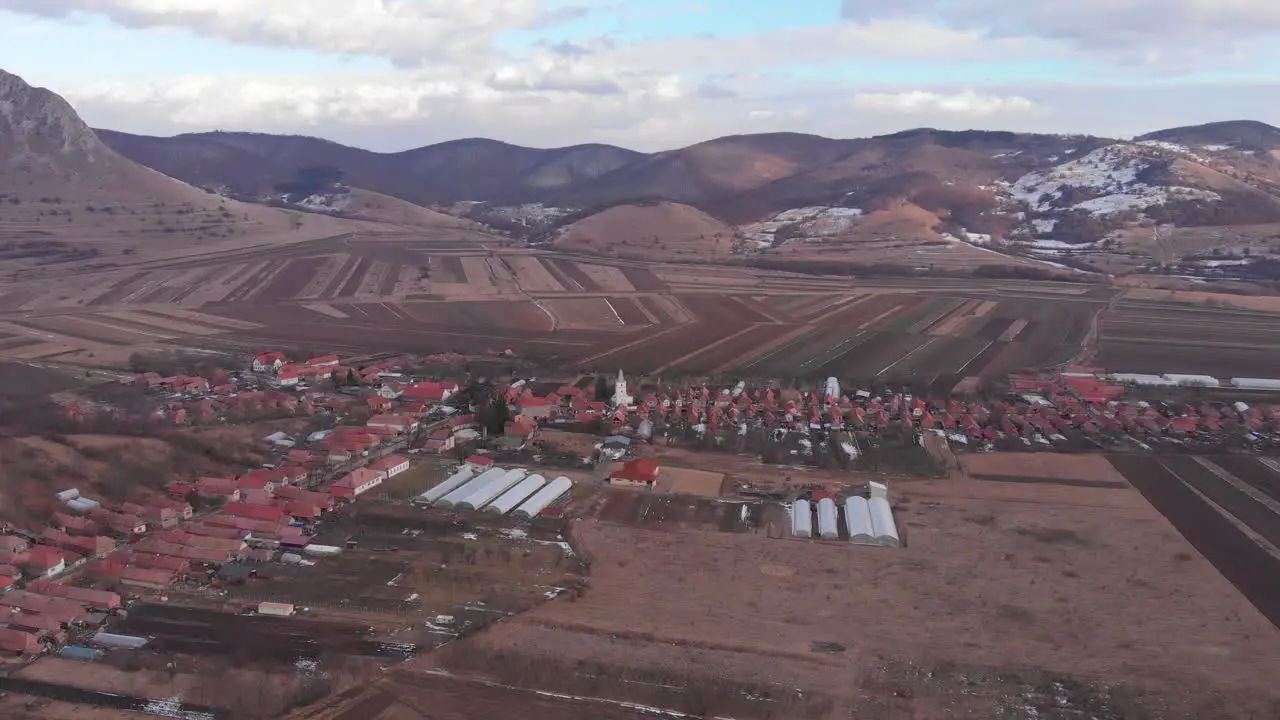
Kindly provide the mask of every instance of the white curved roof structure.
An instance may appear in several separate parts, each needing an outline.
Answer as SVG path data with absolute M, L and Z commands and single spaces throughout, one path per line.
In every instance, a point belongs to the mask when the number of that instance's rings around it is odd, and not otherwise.
M 476 487 L 473 492 L 458 502 L 455 507 L 458 510 L 478 510 L 517 484 L 528 474 L 526 470 L 517 468 L 506 471 L 500 478 L 489 481 L 485 485 Z
M 503 515 L 514 509 L 538 491 L 547 482 L 542 475 L 534 474 L 526 477 L 521 480 L 513 487 L 504 492 L 494 500 L 485 508 L 485 512 L 490 512 Z
M 548 483 L 517 507 L 512 516 L 526 519 L 534 517 L 562 496 L 572 488 L 573 484 L 569 478 L 561 476 Z
M 876 544 L 875 536 L 867 498 L 857 495 L 846 498 L 844 503 L 846 524 L 851 542 L 861 544 Z
M 868 502 L 874 536 L 876 543 L 887 546 L 898 546 L 901 542 L 890 504 L 887 499 L 879 497 L 873 497 Z
M 494 467 L 465 483 L 461 484 L 445 494 L 435 503 L 436 507 L 443 509 L 452 509 L 477 488 L 505 475 L 506 469 Z
M 792 506 L 791 512 L 792 532 L 792 536 L 809 538 L 813 536 L 813 515 L 810 503 L 806 500 L 801 499 L 796 501 Z
M 432 504 L 454 490 L 471 480 L 474 474 L 472 468 L 463 468 L 436 486 L 419 495 L 416 499 L 420 503 Z
M 834 500 L 830 498 L 823 498 L 817 502 L 817 515 L 819 536 L 823 539 L 838 539 L 839 535 L 838 526 L 838 511 Z

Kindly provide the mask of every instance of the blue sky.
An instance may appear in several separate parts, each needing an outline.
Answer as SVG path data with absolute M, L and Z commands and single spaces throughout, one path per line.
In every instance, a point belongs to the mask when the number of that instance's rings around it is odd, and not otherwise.
M 597 140 L 648 149 L 693 142 L 722 133 L 786 130 L 858 136 L 924 125 L 1125 134 L 1175 124 L 1242 117 L 1280 122 L 1261 100 L 1280 78 L 1280 2 L 1247 0 L 1208 5 L 1200 0 L 1085 0 L 1040 4 L 1017 0 L 647 0 L 642 3 L 598 0 L 183 0 L 0 0 L 0 67 L 66 95 L 92 124 L 159 135 L 217 128 L 309 133 L 386 150 L 481 133 L 535 146 Z

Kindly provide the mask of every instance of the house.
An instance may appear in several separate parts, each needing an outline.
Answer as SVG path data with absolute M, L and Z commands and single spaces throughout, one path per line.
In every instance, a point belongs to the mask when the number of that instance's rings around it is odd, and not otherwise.
M 0 594 L 6 593 L 16 588 L 16 578 L 11 576 L 0 574 Z M 12 566 L 0 566 L 0 568 L 12 568 Z M 16 571 L 17 567 L 12 569 Z
M 366 396 L 365 401 L 370 410 L 377 412 L 384 412 L 391 409 L 393 403 L 391 399 L 380 395 Z
M 147 504 L 149 508 L 166 508 L 172 511 L 179 519 L 186 520 L 191 518 L 193 514 L 193 509 L 190 503 L 185 501 L 175 500 L 170 498 L 157 496 L 150 499 Z M 148 519 L 144 516 L 144 520 Z
M 447 452 L 455 447 L 456 440 L 452 431 L 447 428 L 437 428 L 430 433 L 423 444 L 423 448 L 429 451 L 440 453 Z
M 331 354 L 308 359 L 305 363 L 305 365 L 312 368 L 332 368 L 339 365 L 339 357 L 335 354 Z
M 35 578 L 46 578 L 54 576 L 67 569 L 66 559 L 63 553 L 54 548 L 46 546 L 35 546 L 28 551 L 26 561 L 21 566 L 26 575 Z
M 332 510 L 334 505 L 334 497 L 328 493 L 305 490 L 299 488 L 286 486 L 276 490 L 274 494 L 278 500 L 296 500 L 324 511 Z
M 383 477 L 379 472 L 366 468 L 358 468 L 333 484 L 328 489 L 332 497 L 350 500 L 382 483 Z
M 455 382 L 436 382 L 426 381 L 410 385 L 403 388 L 403 396 L 408 399 L 430 402 L 442 402 L 446 400 L 458 391 L 460 386 Z
M 98 525 L 88 518 L 70 515 L 60 512 L 54 512 L 51 521 L 54 526 L 64 530 L 68 535 L 91 536 L 98 534 L 99 530 Z
M 223 500 L 234 502 L 239 500 L 240 492 L 237 486 L 237 481 L 229 478 L 220 478 L 202 477 L 197 480 L 196 484 L 197 496 L 205 498 Z
M 152 505 L 144 507 L 141 517 L 144 522 L 149 526 L 164 528 L 171 528 L 177 526 L 181 518 L 179 514 L 172 509 L 167 507 L 159 507 Z
M 78 587 L 50 581 L 38 581 L 31 584 L 30 589 L 41 594 L 79 602 L 87 607 L 100 610 L 109 610 L 121 607 L 121 599 L 118 594 L 111 592 Z
M 406 457 L 399 455 L 390 455 L 375 461 L 369 465 L 369 469 L 382 474 L 383 479 L 388 479 L 408 470 L 410 466 L 410 461 Z
M 300 372 L 295 370 L 281 370 L 275 378 L 275 384 L 282 387 L 298 386 L 302 376 Z
M 494 459 L 489 457 L 478 455 L 473 455 L 466 458 L 465 465 L 470 466 L 474 474 L 479 474 L 493 467 L 495 463 Z
M 660 468 L 659 463 L 655 460 L 646 458 L 627 461 L 618 469 L 609 474 L 608 481 L 611 485 L 634 487 L 653 488 L 657 481 Z
M 252 369 L 256 372 L 274 372 L 287 362 L 287 358 L 283 353 L 271 351 L 262 353 L 256 356 L 252 365 Z
M 367 420 L 366 425 L 370 427 L 384 427 L 396 430 L 399 433 L 409 432 L 416 428 L 419 424 L 417 419 L 409 416 L 397 415 L 377 415 Z
M 23 553 L 30 547 L 30 543 L 20 536 L 14 535 L 2 535 L 0 538 L 0 551 L 11 553 Z
M 27 654 L 41 651 L 43 647 L 39 639 L 35 634 L 13 629 L 3 628 L 0 632 L 0 651 L 10 654 Z
M 118 575 L 119 583 L 126 586 L 159 591 L 166 590 L 173 582 L 177 573 L 162 569 L 149 569 L 138 567 L 124 567 Z
M 278 471 L 262 469 L 255 469 L 241 476 L 236 485 L 242 495 L 251 491 L 265 491 L 269 493 L 279 486 L 283 484 L 283 479 Z
M 21 578 L 21 570 L 16 566 L 9 564 L 0 564 L 0 580 L 15 580 Z
M 288 523 L 290 519 L 285 511 L 277 507 L 247 504 L 242 502 L 229 503 L 223 510 L 222 514 L 233 517 L 239 517 L 284 524 Z

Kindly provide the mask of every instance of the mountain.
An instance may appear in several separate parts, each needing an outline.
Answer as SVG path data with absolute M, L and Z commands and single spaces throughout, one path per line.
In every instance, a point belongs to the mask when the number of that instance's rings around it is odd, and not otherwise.
M 1280 239 L 1280 129 L 1255 121 L 1234 121 L 1156 131 L 1131 140 L 1072 135 L 918 129 L 864 139 L 836 139 L 793 133 L 731 136 L 650 155 L 601 144 L 537 150 L 486 139 L 457 140 L 398 153 L 374 153 L 313 138 L 242 133 L 210 133 L 153 138 L 102 131 L 103 140 L 127 157 L 178 178 L 236 198 L 259 201 L 299 200 L 317 173 L 337 183 L 459 215 L 531 242 L 580 251 L 674 259 L 710 258 L 725 252 L 768 259 L 861 263 L 871 247 L 876 264 L 909 259 L 918 247 L 960 243 L 1040 262 L 1119 274 L 1138 272 L 1247 275 L 1265 264 Z M 728 233 L 733 237 L 728 247 L 704 239 Z
M 1201 125 L 1180 127 L 1157 131 L 1136 138 L 1137 141 L 1160 141 L 1195 147 L 1205 147 L 1221 149 L 1238 149 L 1243 150 L 1254 149 L 1268 151 L 1280 149 L 1280 129 L 1257 121 L 1240 120 L 1236 121 L 1215 122 Z
M 293 181 L 301 168 L 330 167 L 338 169 L 345 184 L 427 205 L 479 199 L 516 203 L 582 185 L 642 158 L 643 154 L 606 145 L 583 145 L 554 149 L 532 149 L 486 139 L 458 140 L 398 153 L 376 153 L 310 137 L 221 132 L 179 135 L 165 139 L 110 131 L 99 131 L 104 141 L 129 158 L 187 182 L 242 199 L 257 200 L 273 196 L 278 186 Z
M 0 259 L 7 269 L 29 269 L 71 262 L 120 262 L 125 256 L 193 245 L 231 245 L 244 242 L 289 241 L 338 234 L 351 226 L 334 218 L 315 217 L 234 201 L 188 185 L 129 159 L 105 144 L 64 99 L 47 89 L 31 87 L 19 77 L 0 70 Z

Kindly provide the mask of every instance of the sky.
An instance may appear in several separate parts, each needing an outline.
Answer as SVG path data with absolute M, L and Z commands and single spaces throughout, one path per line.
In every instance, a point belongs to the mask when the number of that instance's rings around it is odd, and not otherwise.
M 1280 1 L 1274 0 L 497 0 L 0 0 L 0 68 L 66 96 L 92 126 L 153 135 L 219 130 L 306 134 L 387 153 L 462 137 L 489 137 L 539 148 L 597 142 L 650 151 L 674 148 L 725 135 L 786 131 L 856 138 L 920 127 L 1083 133 L 1124 137 L 1173 126 L 1237 118 L 1280 124 Z

